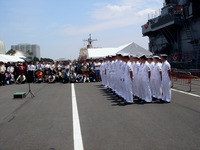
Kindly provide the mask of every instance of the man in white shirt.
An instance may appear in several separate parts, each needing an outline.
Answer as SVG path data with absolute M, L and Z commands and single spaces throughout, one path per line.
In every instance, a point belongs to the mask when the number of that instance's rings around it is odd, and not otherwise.
M 6 84 L 10 84 L 14 83 L 14 79 L 15 81 L 14 76 L 13 72 L 14 74 L 14 69 L 13 65 L 9 63 L 5 74 L 6 78 L 5 81 L 6 79 Z
M 1 60 L 0 63 L 0 85 L 3 84 L 1 85 L 5 85 L 5 74 L 6 68 L 3 62 Z

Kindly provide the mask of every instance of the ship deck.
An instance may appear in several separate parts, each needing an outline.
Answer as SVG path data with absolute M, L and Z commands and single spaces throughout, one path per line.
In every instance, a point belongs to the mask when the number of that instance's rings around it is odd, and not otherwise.
M 172 89 L 172 102 L 168 104 L 153 103 L 149 104 L 141 104 L 123 105 L 116 96 L 109 92 L 98 83 L 84 83 L 74 84 L 75 92 L 75 96 L 72 96 L 72 84 L 63 84 L 59 83 L 51 84 L 41 83 L 43 84 L 31 84 L 31 90 L 35 97 L 32 99 L 30 94 L 21 99 L 13 99 L 13 93 L 18 92 L 28 92 L 28 84 L 3 86 L 0 87 L 0 149 L 5 150 L 53 150 L 65 150 L 63 149 L 73 150 L 76 145 L 80 146 L 80 140 L 73 139 L 77 131 L 73 132 L 75 123 L 73 117 L 74 113 L 72 104 L 75 97 L 76 99 L 81 132 L 80 132 L 84 149 L 87 150 L 149 150 L 155 150 L 168 149 L 172 150 L 185 149 L 199 150 L 200 144 L 200 86 L 196 86 L 194 91 L 190 92 L 183 92 L 178 90 Z

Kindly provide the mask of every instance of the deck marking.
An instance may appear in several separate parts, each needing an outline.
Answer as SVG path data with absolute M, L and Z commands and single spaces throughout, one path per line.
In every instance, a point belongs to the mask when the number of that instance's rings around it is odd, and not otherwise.
M 200 99 L 200 95 L 194 94 L 187 92 L 182 91 L 174 89 L 172 89 L 173 91 L 185 94 L 196 97 L 199 97 Z
M 78 111 L 76 97 L 75 90 L 73 82 L 71 85 L 72 97 L 72 107 L 73 123 L 73 134 L 74 146 L 74 150 L 84 150 L 83 145 L 82 139 L 81 130 L 80 124 Z

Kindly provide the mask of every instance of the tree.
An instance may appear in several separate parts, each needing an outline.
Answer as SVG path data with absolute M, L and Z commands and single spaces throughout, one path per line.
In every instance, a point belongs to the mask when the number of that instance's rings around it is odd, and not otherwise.
M 53 62 L 53 59 L 49 58 L 41 58 L 41 61 L 52 62 Z
M 27 57 L 28 57 L 32 58 L 33 54 L 34 53 L 29 50 L 26 51 Z
M 35 57 L 34 56 L 33 61 L 37 62 L 38 60 L 39 62 L 39 58 Z
M 5 53 L 9 55 L 13 55 L 17 52 L 15 50 L 11 49 L 7 52 Z

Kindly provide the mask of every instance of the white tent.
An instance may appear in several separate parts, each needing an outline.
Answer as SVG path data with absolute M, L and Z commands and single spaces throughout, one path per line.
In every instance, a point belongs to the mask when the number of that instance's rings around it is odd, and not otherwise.
M 14 56 L 8 55 L 0 54 L 0 61 L 3 61 L 4 63 L 11 62 L 24 62 L 24 60 L 19 57 L 25 57 L 23 56 Z
M 116 55 L 116 53 L 129 45 L 131 43 L 124 45 L 123 45 L 119 47 L 115 48 L 91 48 L 87 49 L 87 58 L 101 58 L 103 57 Z
M 153 54 L 149 51 L 140 46 L 133 42 L 129 44 L 119 51 L 118 50 L 117 54 L 127 54 L 133 56 L 139 56 L 144 55 L 149 56 Z
M 109 55 L 115 55 L 117 53 L 118 49 L 116 48 L 90 48 L 88 49 L 87 50 L 87 58 L 90 58 L 88 59 L 93 58 L 100 58 L 105 57 Z

